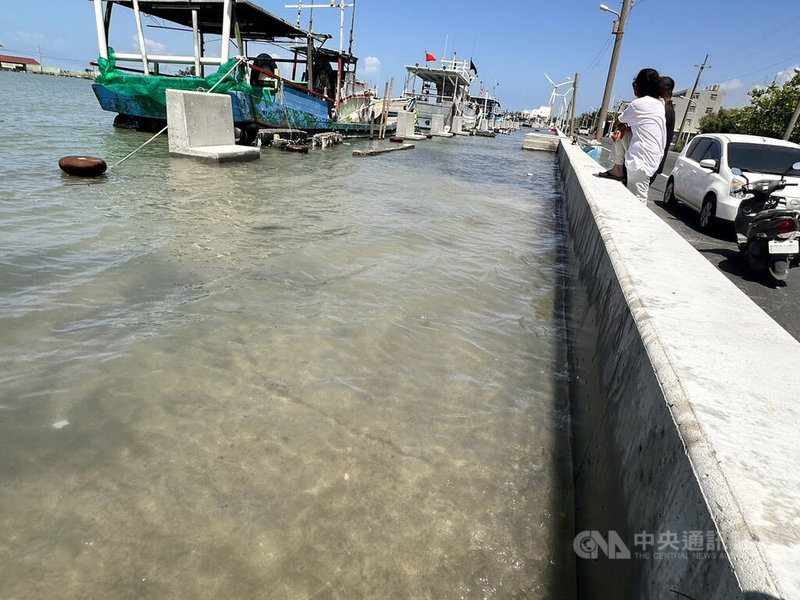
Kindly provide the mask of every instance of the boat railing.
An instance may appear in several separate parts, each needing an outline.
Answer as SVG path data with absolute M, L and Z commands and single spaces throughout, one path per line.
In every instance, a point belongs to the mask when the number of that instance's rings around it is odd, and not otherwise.
M 442 59 L 440 62 L 443 69 L 455 71 L 459 74 L 469 78 L 470 68 L 470 61 L 462 61 Z
M 446 102 L 450 102 L 454 100 L 454 96 L 449 96 L 425 93 L 423 92 L 417 93 L 413 92 L 408 95 L 413 97 L 420 101 L 431 103 L 441 104 Z

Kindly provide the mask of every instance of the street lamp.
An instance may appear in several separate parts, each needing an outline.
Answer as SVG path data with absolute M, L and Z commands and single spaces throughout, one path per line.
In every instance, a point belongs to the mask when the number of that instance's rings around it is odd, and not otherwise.
M 783 140 L 788 140 L 790 137 L 800 116 L 800 98 L 798 104 L 791 119 L 783 137 Z M 794 69 L 795 74 L 800 74 L 800 68 L 796 67 Z
M 607 6 L 603 4 L 599 4 L 599 8 L 604 11 L 609 12 L 617 16 L 617 18 L 620 18 L 620 13 L 611 9 Z
M 602 139 L 607 112 L 615 75 L 618 58 L 625 25 L 631 2 L 631 0 L 624 0 L 620 14 L 603 4 L 599 6 L 601 10 L 612 13 L 618 17 L 614 22 L 612 32 L 616 37 L 614 45 L 605 88 L 603 100 L 600 110 L 596 135 L 597 141 Z

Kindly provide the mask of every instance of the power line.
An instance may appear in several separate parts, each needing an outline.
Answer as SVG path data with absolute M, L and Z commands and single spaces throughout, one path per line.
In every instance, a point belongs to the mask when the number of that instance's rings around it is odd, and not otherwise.
M 710 55 L 706 54 L 704 61 L 701 65 L 695 65 L 699 70 L 694 86 L 688 98 L 687 104 L 681 123 L 676 140 L 680 141 L 685 125 L 690 106 L 692 105 L 694 94 L 699 84 L 702 73 L 705 68 L 712 68 L 706 64 Z
M 604 43 L 601 47 L 594 59 L 592 60 L 584 70 L 584 77 L 590 73 L 599 66 L 601 58 L 605 55 L 612 42 L 614 38 L 613 34 L 609 34 Z

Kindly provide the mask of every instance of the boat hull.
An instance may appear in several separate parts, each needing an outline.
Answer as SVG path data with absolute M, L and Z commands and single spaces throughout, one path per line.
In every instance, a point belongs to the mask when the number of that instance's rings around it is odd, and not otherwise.
M 312 131 L 330 129 L 333 122 L 328 115 L 328 103 L 323 100 L 283 85 L 283 89 L 275 91 L 257 88 L 247 91 L 232 90 L 227 92 L 232 100 L 233 120 L 237 127 L 280 128 L 294 128 Z M 95 83 L 92 87 L 101 107 L 105 110 L 127 116 L 148 119 L 166 120 L 166 99 L 163 91 L 169 87 L 162 88 L 157 94 L 139 94 L 133 86 L 129 89 L 120 89 L 116 85 L 114 90 L 102 84 Z

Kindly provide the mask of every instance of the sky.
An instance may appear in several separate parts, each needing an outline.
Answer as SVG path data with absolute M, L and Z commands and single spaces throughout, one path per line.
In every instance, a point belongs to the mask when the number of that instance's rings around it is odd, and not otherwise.
M 353 53 L 359 58 L 359 78 L 373 85 L 382 96 L 386 84 L 393 76 L 395 97 L 401 92 L 406 73 L 404 66 L 424 62 L 426 51 L 440 58 L 471 59 L 479 71 L 471 92 L 484 88 L 508 110 L 524 110 L 548 104 L 553 87 L 544 74 L 559 84 L 578 75 L 576 115 L 600 106 L 609 69 L 614 39 L 612 27 L 615 16 L 600 9 L 598 0 L 403 0 L 356 0 Z M 612 95 L 615 100 L 632 98 L 631 81 L 640 68 L 651 67 L 676 80 L 676 90 L 692 87 L 706 55 L 709 67 L 703 71 L 699 88 L 718 83 L 727 91 L 722 106 L 737 107 L 749 104 L 748 89 L 786 80 L 800 63 L 800 0 L 634 0 L 624 32 Z M 0 28 L 0 53 L 36 58 L 46 65 L 81 71 L 98 57 L 92 2 L 85 0 L 33 0 L 22 2 L 3 0 Z M 150 52 L 191 54 L 191 36 L 144 25 Z M 131 12 L 121 8 L 112 20 L 111 45 L 121 52 L 137 52 L 134 21 L 116 16 Z M 334 34 L 325 47 L 339 49 L 340 10 L 319 7 L 313 11 L 314 31 Z M 296 1 L 250 0 L 293 24 L 297 18 Z M 348 42 L 353 8 L 345 9 L 345 49 Z M 621 12 L 622 0 L 604 0 L 610 9 Z M 328 4 L 327 0 L 303 0 L 305 4 Z M 309 10 L 304 10 L 302 25 L 308 27 Z

